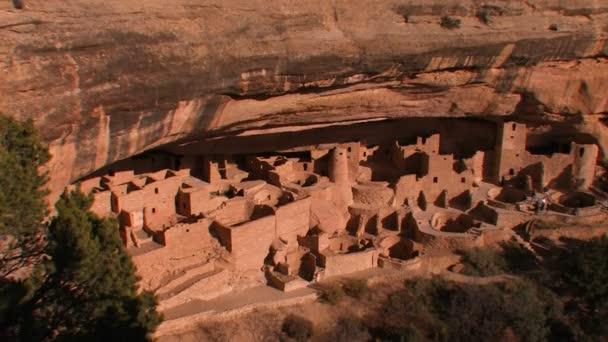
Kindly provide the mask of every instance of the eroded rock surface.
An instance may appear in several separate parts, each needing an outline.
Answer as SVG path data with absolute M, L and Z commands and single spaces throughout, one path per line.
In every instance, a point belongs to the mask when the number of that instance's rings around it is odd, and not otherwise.
M 243 134 L 263 134 L 284 130 L 299 130 L 338 123 L 412 117 L 514 116 L 517 120 L 546 125 L 560 134 L 586 134 L 596 139 L 605 155 L 608 144 L 605 120 L 607 110 L 608 62 L 607 56 L 608 0 L 531 1 L 361 0 L 250 0 L 246 1 L 160 0 L 122 1 L 108 0 L 26 0 L 24 9 L 14 9 L 8 0 L 0 4 L 0 111 L 22 118 L 33 118 L 51 145 L 52 190 L 57 194 L 66 184 L 107 164 L 165 144 Z M 461 20 L 461 28 L 447 29 L 440 26 L 440 18 L 445 15 Z

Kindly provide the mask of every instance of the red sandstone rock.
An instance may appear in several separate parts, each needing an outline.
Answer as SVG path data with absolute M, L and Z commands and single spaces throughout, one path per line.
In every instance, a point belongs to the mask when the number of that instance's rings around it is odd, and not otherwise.
M 604 154 L 608 145 L 608 134 L 602 120 L 608 108 L 605 89 L 608 82 L 607 40 L 608 6 L 605 2 L 577 0 L 565 1 L 550 0 L 531 2 L 498 1 L 505 14 L 491 17 L 489 26 L 476 19 L 476 1 L 427 0 L 408 3 L 380 0 L 320 2 L 316 1 L 232 0 L 204 2 L 192 0 L 163 1 L 159 0 L 126 1 L 104 0 L 29 0 L 24 10 L 13 9 L 10 2 L 0 3 L 0 111 L 21 118 L 33 118 L 50 144 L 53 157 L 50 166 L 53 193 L 57 195 L 66 184 L 105 165 L 167 143 L 246 131 L 255 134 L 360 120 L 427 116 L 448 117 L 511 115 L 546 123 L 579 119 L 566 134 L 583 133 L 596 137 Z M 462 19 L 462 27 L 451 31 L 438 25 L 442 14 Z M 548 30 L 550 23 L 558 25 L 559 31 Z

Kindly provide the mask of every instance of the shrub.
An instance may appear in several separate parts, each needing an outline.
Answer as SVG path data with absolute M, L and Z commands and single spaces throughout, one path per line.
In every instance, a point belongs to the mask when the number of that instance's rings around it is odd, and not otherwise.
M 500 244 L 503 250 L 502 254 L 505 261 L 506 266 L 509 271 L 514 273 L 530 271 L 539 269 L 539 266 L 535 256 L 531 251 L 524 248 L 518 243 L 514 241 L 507 241 Z
M 344 284 L 344 290 L 346 294 L 353 298 L 360 299 L 368 293 L 368 285 L 366 280 L 362 279 L 351 279 Z
M 426 341 L 423 334 L 413 325 L 407 325 L 403 327 L 393 328 L 388 328 L 383 332 L 385 336 L 382 340 L 394 341 L 413 342 Z
M 491 248 L 474 248 L 473 249 L 467 250 L 463 252 L 463 265 L 465 266 L 462 272 L 464 274 L 472 276 L 490 276 L 503 273 L 506 268 L 506 263 L 502 256 Z
M 565 262 L 563 270 L 562 277 L 578 295 L 585 298 L 590 304 L 595 305 L 608 304 L 608 237 L 604 236 L 583 242 L 581 246 L 575 249 L 564 257 Z
M 294 340 L 299 342 L 306 341 L 312 337 L 313 333 L 313 323 L 309 320 L 303 317 L 291 314 L 284 319 L 282 326 L 281 331 Z
M 487 25 L 487 23 L 488 25 L 490 20 L 490 16 L 501 16 L 503 15 L 505 11 L 503 7 L 492 5 L 484 5 L 480 7 L 476 13 L 476 17 L 482 22 Z
M 330 283 L 323 286 L 322 291 L 321 299 L 326 302 L 330 304 L 334 305 L 340 302 L 343 298 L 345 294 L 343 289 L 341 285 L 337 283 Z
M 449 16 L 442 16 L 441 19 L 440 23 L 441 27 L 448 29 L 453 29 L 460 28 L 461 24 L 461 20 L 460 19 L 456 19 Z
M 360 320 L 350 317 L 344 317 L 339 319 L 334 329 L 331 334 L 330 340 L 337 342 L 367 341 L 370 337 L 367 328 L 362 324 Z
M 502 284 L 480 286 L 455 283 L 436 277 L 429 279 L 417 279 L 406 282 L 404 289 L 392 294 L 383 307 L 382 321 L 378 327 L 371 330 L 380 340 L 397 341 L 439 340 L 452 341 L 479 341 L 498 340 L 512 336 L 510 340 L 543 341 L 549 332 L 549 319 L 559 319 L 550 312 L 555 310 L 553 300 L 540 291 L 530 282 L 509 282 Z
M 444 284 L 432 292 L 432 307 L 438 322 L 445 323 L 448 341 L 485 341 L 501 339 L 508 331 L 512 331 L 516 337 L 524 341 L 542 341 L 548 332 L 546 323 L 545 306 L 539 297 L 533 286 L 523 282 L 514 284 L 478 286 L 462 284 Z
M 557 24 L 551 24 L 548 29 L 552 31 L 558 31 L 559 29 Z
M 488 11 L 484 10 L 481 10 L 476 13 L 476 17 L 483 23 L 487 25 L 488 23 L 489 25 L 490 18 L 490 14 Z

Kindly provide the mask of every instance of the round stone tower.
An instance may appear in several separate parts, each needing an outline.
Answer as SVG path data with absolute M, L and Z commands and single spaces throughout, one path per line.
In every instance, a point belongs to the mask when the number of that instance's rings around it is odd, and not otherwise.
M 352 191 L 349 179 L 349 169 L 346 148 L 338 146 L 332 150 L 330 154 L 329 167 L 329 179 L 336 184 L 336 193 L 345 205 L 350 205 L 352 202 Z
M 330 155 L 329 170 L 329 177 L 331 181 L 337 184 L 343 184 L 348 183 L 348 163 L 346 149 L 342 147 L 337 147 L 332 150 Z

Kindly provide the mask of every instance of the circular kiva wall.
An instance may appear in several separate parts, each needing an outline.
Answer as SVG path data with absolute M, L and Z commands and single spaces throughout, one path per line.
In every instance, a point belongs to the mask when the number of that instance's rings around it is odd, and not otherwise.
M 517 189 L 509 188 L 493 188 L 488 191 L 488 197 L 491 199 L 502 202 L 507 203 L 515 204 L 526 200 L 526 196 L 525 192 Z
M 564 194 L 560 196 L 558 201 L 561 205 L 572 208 L 582 208 L 591 207 L 596 204 L 596 197 L 590 193 L 582 192 L 576 191 L 578 192 L 573 192 Z
M 380 246 L 384 254 L 389 257 L 402 260 L 406 260 L 412 258 L 415 250 L 413 241 L 397 236 L 390 236 L 385 238 L 380 242 Z
M 394 196 L 394 190 L 385 186 L 377 186 L 370 184 L 358 184 L 352 187 L 353 198 L 353 202 L 358 203 L 372 205 L 377 206 L 381 206 L 390 204 Z M 379 183 L 383 185 L 385 183 Z
M 349 253 L 357 252 L 368 248 L 370 244 L 369 240 L 363 239 L 359 240 L 355 237 L 347 235 L 335 237 L 328 240 L 330 250 L 336 253 L 344 254 Z
M 468 215 L 460 213 L 454 212 L 440 212 L 434 214 L 431 219 L 431 227 L 434 229 L 445 232 L 463 233 L 467 231 L 473 227 L 473 219 Z

